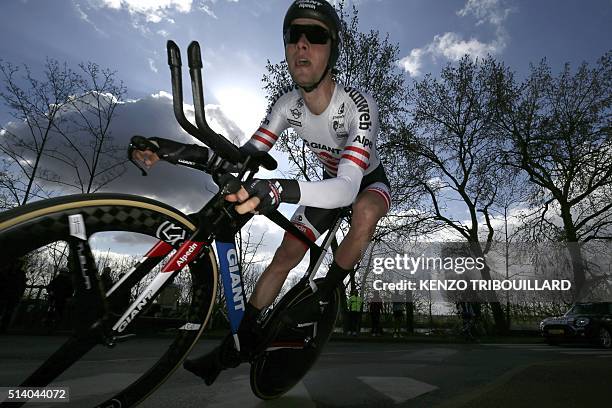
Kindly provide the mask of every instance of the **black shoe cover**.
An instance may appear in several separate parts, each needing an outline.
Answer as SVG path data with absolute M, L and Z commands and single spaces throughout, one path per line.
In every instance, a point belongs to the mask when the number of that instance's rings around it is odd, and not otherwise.
M 188 359 L 184 361 L 183 366 L 185 369 L 202 378 L 206 385 L 212 385 L 222 370 L 237 367 L 241 362 L 240 355 L 235 349 L 232 335 L 230 334 L 223 340 L 222 344 L 203 356 L 193 359 Z

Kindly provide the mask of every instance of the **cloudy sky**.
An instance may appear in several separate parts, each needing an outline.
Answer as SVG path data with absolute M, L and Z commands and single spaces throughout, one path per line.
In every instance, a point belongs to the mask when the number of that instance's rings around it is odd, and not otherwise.
M 15 64 L 27 64 L 37 73 L 48 56 L 65 62 L 74 67 L 81 61 L 92 61 L 116 71 L 127 87 L 129 102 L 122 106 L 111 131 L 119 141 L 126 141 L 134 133 L 187 140 L 179 131 L 171 112 L 169 73 L 166 60 L 165 44 L 168 39 L 174 40 L 184 49 L 192 39 L 200 42 L 204 59 L 205 100 L 215 129 L 243 141 L 256 128 L 264 113 L 266 104 L 261 82 L 267 60 L 278 62 L 283 59 L 281 32 L 282 18 L 290 2 L 285 0 L 4 0 L 0 4 L 0 58 Z M 611 47 L 612 0 L 469 0 L 465 1 L 395 0 L 353 0 L 360 10 L 360 26 L 363 31 L 372 29 L 389 34 L 391 41 L 400 45 L 400 58 L 397 62 L 398 69 L 406 74 L 407 84 L 429 72 L 436 74 L 444 64 L 458 59 L 466 53 L 475 56 L 494 55 L 520 74 L 527 73 L 530 64 L 545 57 L 557 72 L 566 61 L 575 66 L 583 61 L 593 62 Z M 120 183 L 110 186 L 111 190 L 143 193 L 161 199 L 185 209 L 195 209 L 207 195 L 202 177 L 189 170 L 162 165 L 153 171 L 156 180 L 140 178 L 133 168 Z M 10 118 L 6 106 L 0 106 L 0 123 L 5 127 Z M 270 232 L 272 247 L 281 234 Z M 180 177 L 184 184 L 166 182 Z M 258 222 L 256 228 L 266 229 L 265 222 Z

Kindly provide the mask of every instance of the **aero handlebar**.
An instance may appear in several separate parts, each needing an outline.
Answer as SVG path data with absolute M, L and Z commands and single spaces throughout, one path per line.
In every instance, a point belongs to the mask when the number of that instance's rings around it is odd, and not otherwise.
M 197 127 L 192 124 L 186 117 L 183 108 L 183 101 L 181 63 L 180 51 L 175 41 L 169 40 L 167 44 L 168 63 L 171 73 L 174 114 L 181 127 L 188 133 L 209 147 L 221 157 L 235 164 L 242 162 L 245 158 L 237 147 L 224 137 L 218 134 L 211 129 L 206 121 L 203 96 L 203 86 L 201 74 L 202 64 L 200 47 L 197 41 L 192 41 L 188 48 L 188 62 L 191 80 L 194 108 Z M 276 160 L 266 153 L 251 158 L 259 162 L 265 169 L 274 170 L 277 166 Z

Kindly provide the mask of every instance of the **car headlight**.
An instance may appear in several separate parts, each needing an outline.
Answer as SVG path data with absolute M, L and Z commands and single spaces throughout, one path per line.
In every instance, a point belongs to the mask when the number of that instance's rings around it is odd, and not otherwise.
M 589 324 L 590 320 L 589 318 L 585 317 L 579 317 L 581 318 L 577 318 L 575 324 L 579 327 L 583 327 Z

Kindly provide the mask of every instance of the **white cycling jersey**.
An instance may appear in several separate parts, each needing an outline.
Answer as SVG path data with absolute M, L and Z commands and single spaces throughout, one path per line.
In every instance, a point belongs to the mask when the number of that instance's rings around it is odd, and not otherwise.
M 300 205 L 331 209 L 351 205 L 357 196 L 363 176 L 372 172 L 381 164 L 375 145 L 378 129 L 378 106 L 371 96 L 353 88 L 336 84 L 330 103 L 324 112 L 319 115 L 311 113 L 305 103 L 297 86 L 291 87 L 274 102 L 261 126 L 247 142 L 260 151 L 270 150 L 282 132 L 291 126 L 321 162 L 326 172 L 334 178 L 312 182 L 299 181 L 300 193 Z

